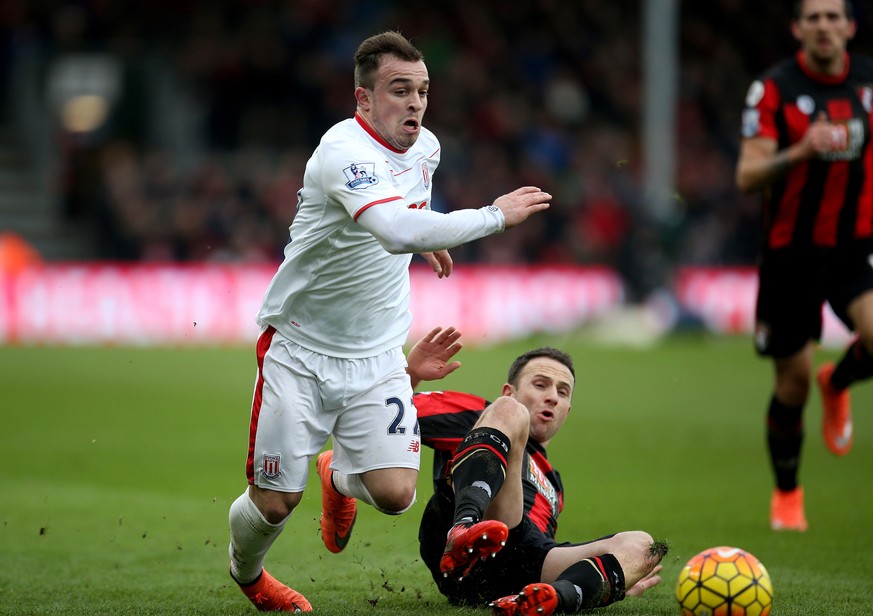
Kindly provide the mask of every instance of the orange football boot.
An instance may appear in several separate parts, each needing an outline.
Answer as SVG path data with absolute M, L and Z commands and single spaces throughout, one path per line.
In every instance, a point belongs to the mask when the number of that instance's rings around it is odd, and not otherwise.
M 264 569 L 258 579 L 253 583 L 245 585 L 239 584 L 240 588 L 259 611 L 274 611 L 290 613 L 312 612 L 312 606 L 303 595 L 278 581 Z
M 802 487 L 798 487 L 793 490 L 785 492 L 777 488 L 773 491 L 771 499 L 771 508 L 770 521 L 771 529 L 779 531 L 785 530 L 802 532 L 809 529 L 804 510 L 804 493 Z
M 329 450 L 319 454 L 316 463 L 317 470 L 321 481 L 322 501 L 322 508 L 320 520 L 320 527 L 322 539 L 328 550 L 334 553 L 339 553 L 345 548 L 349 540 L 356 518 L 356 499 L 340 494 L 333 486 L 331 477 L 332 473 L 330 466 L 333 455 L 333 451 Z
M 817 379 L 822 397 L 823 416 L 822 423 L 822 431 L 825 443 L 828 448 L 834 455 L 843 456 L 849 453 L 853 444 L 853 426 L 851 416 L 849 389 L 837 390 L 831 385 L 831 377 L 835 368 L 834 364 L 828 363 L 821 366 L 817 374 Z
M 535 583 L 526 585 L 519 594 L 507 596 L 493 601 L 489 605 L 492 609 L 493 616 L 551 616 L 558 607 L 558 596 L 553 586 L 543 583 Z
M 462 578 L 467 575 L 477 561 L 496 554 L 505 544 L 508 534 L 508 527 L 503 523 L 496 520 L 484 520 L 474 524 L 457 524 L 450 529 L 445 550 L 440 562 L 440 569 L 446 577 L 455 577 Z

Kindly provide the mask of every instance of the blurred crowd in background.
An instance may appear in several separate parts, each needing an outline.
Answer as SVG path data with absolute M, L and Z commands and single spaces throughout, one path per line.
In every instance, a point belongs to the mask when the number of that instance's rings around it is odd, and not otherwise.
M 108 0 L 0 0 L 4 75 L 27 53 L 47 76 L 58 57 L 106 57 L 117 63 L 120 84 L 102 123 L 81 131 L 54 119 L 52 133 L 57 153 L 52 175 L 66 218 L 93 226 L 99 239 L 94 258 L 128 261 L 279 261 L 287 238 L 306 161 L 325 129 L 354 112 L 352 57 L 361 39 L 385 29 L 398 29 L 424 52 L 432 83 L 425 123 L 442 140 L 442 159 L 434 184 L 434 208 L 443 211 L 480 206 L 519 186 L 532 183 L 554 194 L 553 207 L 533 224 L 452 251 L 456 262 L 604 264 L 618 269 L 636 292 L 646 293 L 666 266 L 753 264 L 756 255 L 759 199 L 739 195 L 733 181 L 743 97 L 753 76 L 797 48 L 789 32 L 791 3 L 744 0 L 679 1 L 679 102 L 677 112 L 677 168 L 674 216 L 656 221 L 648 213 L 642 190 L 642 0 L 544 0 L 516 2 L 449 0 L 428 3 L 364 0 L 163 0 L 119 2 Z M 859 33 L 851 49 L 864 52 L 873 47 L 873 12 L 856 5 Z M 14 96 L 14 81 L 3 78 L 4 100 Z

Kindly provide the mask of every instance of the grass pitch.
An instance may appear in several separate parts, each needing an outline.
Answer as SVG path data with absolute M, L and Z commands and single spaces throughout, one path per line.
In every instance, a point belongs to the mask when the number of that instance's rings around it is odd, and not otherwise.
M 133 614 L 155 615 L 256 613 L 227 576 L 227 508 L 243 488 L 248 414 L 255 372 L 254 349 L 0 348 L 0 615 Z M 680 567 L 697 551 L 717 545 L 736 545 L 752 552 L 767 565 L 775 587 L 774 615 L 869 614 L 873 600 L 873 484 L 873 386 L 864 383 L 853 390 L 857 442 L 849 457 L 838 459 L 828 454 L 819 436 L 820 406 L 815 391 L 806 413 L 807 434 L 802 470 L 810 529 L 807 533 L 773 533 L 767 528 L 771 480 L 764 444 L 764 413 L 770 394 L 770 364 L 755 357 L 749 340 L 702 337 L 669 339 L 648 349 L 606 348 L 578 336 L 539 338 L 488 348 L 467 348 L 461 353 L 462 369 L 434 388 L 468 390 L 491 398 L 498 393 L 511 359 L 534 345 L 553 344 L 574 354 L 578 380 L 571 417 L 549 450 L 566 483 L 566 501 L 558 539 L 581 541 L 620 530 L 643 529 L 670 542 L 661 584 L 642 598 L 630 598 L 603 611 L 608 614 L 676 615 L 673 589 Z M 474 615 L 488 612 L 451 608 L 436 591 L 417 554 L 417 524 L 427 494 L 430 458 L 426 451 L 418 502 L 408 514 L 392 519 L 363 505 L 350 547 L 338 556 L 325 551 L 318 535 L 319 491 L 314 473 L 311 488 L 267 559 L 270 572 L 305 594 L 320 614 Z M 835 355 L 820 351 L 818 360 Z

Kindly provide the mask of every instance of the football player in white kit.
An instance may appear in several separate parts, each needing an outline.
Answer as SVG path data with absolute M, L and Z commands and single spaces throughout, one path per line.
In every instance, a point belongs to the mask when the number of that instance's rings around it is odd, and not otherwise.
M 333 452 L 322 453 L 316 462 L 322 484 L 321 533 L 327 548 L 336 553 L 345 548 L 355 519 L 357 498 L 388 514 L 401 514 L 413 504 L 420 459 L 418 425 L 403 348 L 409 332 L 409 267 L 412 253 L 421 253 L 439 277 L 451 275 L 452 261 L 446 249 L 511 228 L 547 207 L 552 196 L 536 187 L 523 187 L 497 198 L 492 205 L 443 214 L 430 210 L 432 183 L 440 157 L 440 141 L 422 125 L 430 81 L 421 52 L 397 32 L 386 32 L 366 39 L 355 52 L 355 115 L 329 128 L 308 162 L 284 260 L 267 289 L 257 320 L 262 328 L 257 345 L 258 370 L 253 399 L 246 470 L 249 487 L 230 505 L 230 574 L 260 611 L 312 611 L 307 598 L 273 578 L 263 568 L 266 553 L 283 529 L 306 487 L 309 462 L 333 436 Z

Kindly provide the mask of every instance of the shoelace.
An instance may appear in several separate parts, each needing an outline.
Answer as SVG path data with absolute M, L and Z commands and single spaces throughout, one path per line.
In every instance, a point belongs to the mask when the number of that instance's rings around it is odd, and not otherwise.
M 263 605 L 269 603 L 270 597 L 259 592 L 255 594 L 252 598 L 253 603 L 257 606 Z
M 257 606 L 266 605 L 270 603 L 272 598 L 259 592 L 255 594 L 252 598 L 253 603 Z M 300 613 L 301 611 L 300 607 L 296 604 L 292 602 L 292 604 L 294 607 L 294 613 Z

